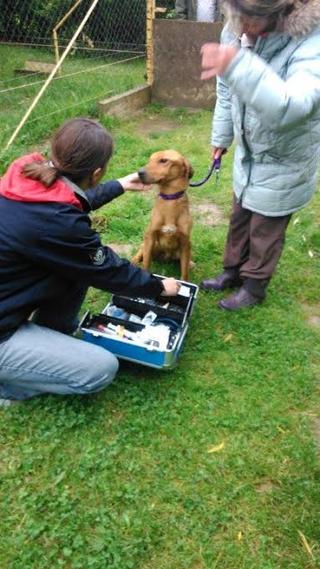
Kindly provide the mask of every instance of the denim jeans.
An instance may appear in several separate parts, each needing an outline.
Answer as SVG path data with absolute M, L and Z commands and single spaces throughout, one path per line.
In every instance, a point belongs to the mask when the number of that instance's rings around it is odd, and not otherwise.
M 34 313 L 32 320 L 24 323 L 19 328 L 7 341 L 0 343 L 0 398 L 21 400 L 45 393 L 63 394 L 86 394 L 100 391 L 112 382 L 118 370 L 118 360 L 114 355 L 102 348 L 67 335 L 76 330 L 78 323 L 78 313 L 86 292 L 86 288 L 75 288 L 60 298 L 52 300 L 48 306 L 40 308 Z

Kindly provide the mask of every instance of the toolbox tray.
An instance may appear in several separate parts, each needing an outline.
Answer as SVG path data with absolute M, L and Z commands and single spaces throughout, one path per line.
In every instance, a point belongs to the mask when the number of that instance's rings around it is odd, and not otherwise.
M 156 300 L 146 297 L 133 298 L 116 294 L 112 296 L 110 301 L 100 314 L 86 313 L 80 325 L 83 339 L 107 349 L 121 359 L 160 369 L 170 369 L 175 365 L 181 350 L 188 327 L 188 320 L 191 315 L 198 292 L 198 285 L 184 281 L 178 281 L 189 289 L 189 296 L 178 295 L 171 297 L 161 297 Z M 110 335 L 102 330 L 109 324 L 124 329 L 127 334 L 141 332 L 146 328 L 145 324 L 111 316 L 106 313 L 112 304 L 130 313 L 142 318 L 150 311 L 154 312 L 157 316 L 156 322 L 167 324 L 171 330 L 167 347 L 163 350 L 153 343 L 149 345 L 141 342 L 137 339 L 133 340 L 123 336 Z

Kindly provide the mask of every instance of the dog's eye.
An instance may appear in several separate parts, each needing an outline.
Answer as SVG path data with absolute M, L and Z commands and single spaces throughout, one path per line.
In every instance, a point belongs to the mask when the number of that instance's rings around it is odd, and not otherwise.
M 160 163 L 164 164 L 168 162 L 168 159 L 164 158 L 160 158 L 162 159 L 159 159 L 159 163 Z

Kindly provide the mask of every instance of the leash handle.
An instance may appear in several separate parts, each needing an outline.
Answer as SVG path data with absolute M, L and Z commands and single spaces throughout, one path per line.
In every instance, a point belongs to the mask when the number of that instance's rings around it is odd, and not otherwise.
M 219 157 L 214 159 L 213 164 L 213 168 L 215 172 L 215 183 L 217 184 L 219 180 L 221 164 L 221 160 L 222 158 L 221 156 Z
M 212 162 L 208 170 L 208 172 L 206 176 L 201 180 L 197 182 L 190 182 L 189 185 L 191 187 L 197 187 L 201 186 L 207 182 L 210 178 L 214 171 L 216 174 L 216 181 L 218 178 L 221 166 L 221 155 L 219 158 L 215 158 Z
M 219 157 L 214 159 L 213 162 L 213 166 L 214 170 L 220 170 L 221 166 L 221 156 Z

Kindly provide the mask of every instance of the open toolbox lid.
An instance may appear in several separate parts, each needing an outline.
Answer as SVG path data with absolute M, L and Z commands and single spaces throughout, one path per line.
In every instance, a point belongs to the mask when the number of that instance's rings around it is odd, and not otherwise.
M 177 296 L 164 296 L 157 299 L 146 297 L 131 297 L 113 294 L 110 301 L 100 314 L 92 315 L 88 312 L 84 317 L 80 325 L 85 339 L 98 342 L 98 337 L 103 337 L 108 345 L 104 346 L 119 354 L 119 344 L 121 344 L 121 356 L 126 358 L 126 344 L 130 350 L 129 345 L 139 347 L 149 351 L 166 352 L 174 352 L 182 344 L 187 327 L 187 321 L 191 314 L 198 291 L 198 285 L 180 280 L 181 290 Z M 163 330 L 164 336 L 157 336 L 155 329 L 162 324 L 167 331 Z M 154 317 L 154 321 L 147 321 L 150 314 Z M 167 277 L 156 275 L 163 279 Z
M 117 306 L 126 310 L 143 316 L 151 310 L 155 312 L 159 317 L 170 318 L 177 322 L 182 328 L 191 315 L 196 297 L 198 293 L 198 286 L 192 283 L 178 280 L 181 284 L 181 288 L 178 294 L 174 296 L 162 296 L 157 299 L 146 297 L 131 297 L 113 294 L 112 303 Z M 167 278 L 160 275 L 155 275 L 162 279 Z

